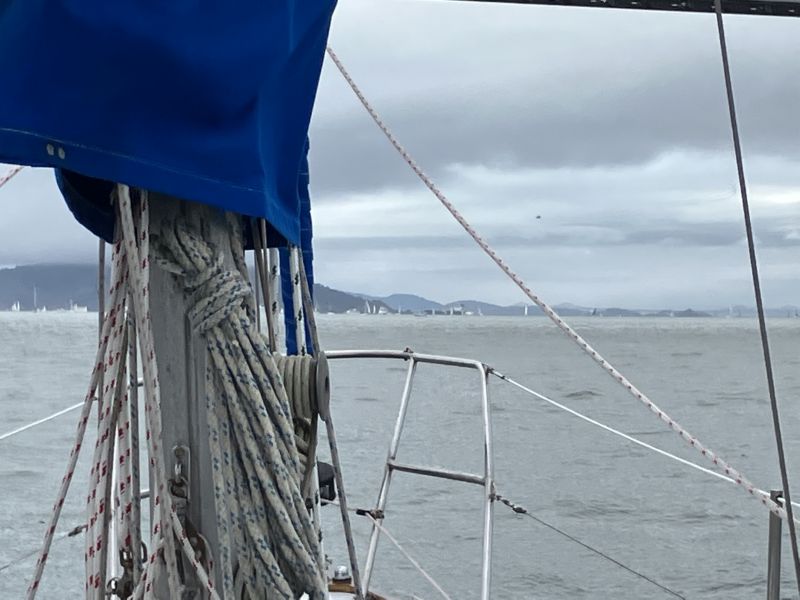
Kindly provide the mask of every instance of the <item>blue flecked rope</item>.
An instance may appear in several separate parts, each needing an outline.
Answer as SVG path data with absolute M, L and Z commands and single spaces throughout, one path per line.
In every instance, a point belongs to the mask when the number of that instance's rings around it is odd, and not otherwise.
M 176 275 L 190 300 L 189 318 L 196 330 L 202 333 L 207 341 L 206 399 L 215 501 L 219 531 L 224 597 L 234 598 L 234 590 L 241 585 L 252 598 L 279 598 L 294 599 L 306 593 L 311 600 L 322 600 L 326 594 L 324 567 L 317 561 L 320 555 L 318 533 L 306 508 L 302 490 L 303 469 L 295 440 L 291 407 L 280 372 L 266 342 L 256 328 L 252 291 L 247 280 L 238 224 L 230 219 L 231 242 L 237 270 L 226 270 L 219 252 L 178 223 L 162 234 L 155 249 L 161 266 Z

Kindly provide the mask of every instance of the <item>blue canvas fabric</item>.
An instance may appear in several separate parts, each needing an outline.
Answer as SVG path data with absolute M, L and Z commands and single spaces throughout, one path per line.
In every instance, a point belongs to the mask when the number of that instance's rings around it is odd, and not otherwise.
M 273 229 L 292 244 L 301 245 L 301 195 L 300 172 L 305 159 L 307 133 L 335 0 L 238 0 L 234 3 L 217 0 L 0 0 L 0 162 L 54 167 L 62 191 L 77 218 L 100 236 L 110 237 L 109 182 L 118 182 L 267 219 Z

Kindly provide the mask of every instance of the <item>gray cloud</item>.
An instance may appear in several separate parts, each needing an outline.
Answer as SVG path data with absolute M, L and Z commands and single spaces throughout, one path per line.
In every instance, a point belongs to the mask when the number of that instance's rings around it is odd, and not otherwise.
M 367 3 L 354 3 L 339 12 L 332 40 L 357 79 L 399 137 L 426 168 L 437 177 L 453 163 L 500 165 L 506 168 L 553 168 L 644 164 L 665 153 L 677 151 L 730 152 L 730 135 L 716 34 L 709 16 L 689 15 L 646 15 L 629 12 L 482 6 L 474 9 L 448 3 L 446 12 L 430 3 L 381 3 L 383 18 L 356 36 L 352 30 L 378 12 Z M 800 83 L 790 59 L 800 51 L 798 29 L 767 19 L 731 19 L 729 25 L 736 92 L 745 149 L 751 155 L 798 157 L 800 121 L 792 100 L 800 96 Z M 318 107 L 335 103 L 335 110 L 318 109 L 313 128 L 313 168 L 317 190 L 370 189 L 409 184 L 411 179 L 333 68 L 327 64 Z M 396 48 L 409 48 L 410 58 Z M 413 41 L 405 27 L 414 28 Z
M 2 212 L 0 218 L 0 265 L 7 265 L 46 262 L 84 262 L 92 260 L 97 254 L 97 240 L 76 222 L 67 208 L 57 188 L 52 171 L 44 169 L 25 169 L 0 190 L 0 205 Z M 7 166 L 0 164 L 0 173 L 5 173 Z
M 713 16 L 408 0 L 342 0 L 335 17 L 331 43 L 392 129 L 467 218 L 546 299 L 596 305 L 702 307 L 711 299 L 722 304 L 752 302 L 737 183 Z M 522 298 L 411 173 L 360 106 L 330 62 L 326 60 L 312 125 L 311 171 L 319 281 L 336 287 L 378 294 L 402 291 L 421 293 L 440 300 L 475 298 L 510 304 Z M 800 22 L 790 19 L 734 17 L 726 19 L 754 221 L 767 304 L 800 303 L 800 285 L 796 276 L 800 255 L 800 118 L 795 108 L 800 91 L 794 63 L 800 51 Z M 0 264 L 63 260 L 94 261 L 97 242 L 69 216 L 48 172 L 27 170 L 0 192 Z
M 505 250 L 510 249 L 561 247 L 583 248 L 609 246 L 635 246 L 639 247 L 676 246 L 687 248 L 741 246 L 745 245 L 745 232 L 733 223 L 694 224 L 666 223 L 658 228 L 641 228 L 626 226 L 612 227 L 590 224 L 567 227 L 561 231 L 547 232 L 537 235 L 494 235 L 490 241 L 494 247 Z M 342 251 L 352 252 L 460 250 L 473 248 L 475 243 L 465 235 L 427 236 L 408 235 L 404 236 L 374 236 L 319 238 L 316 245 L 317 252 Z M 800 233 L 796 230 L 787 230 L 782 223 L 772 223 L 767 227 L 760 227 L 757 243 L 762 248 L 789 248 L 800 247 Z

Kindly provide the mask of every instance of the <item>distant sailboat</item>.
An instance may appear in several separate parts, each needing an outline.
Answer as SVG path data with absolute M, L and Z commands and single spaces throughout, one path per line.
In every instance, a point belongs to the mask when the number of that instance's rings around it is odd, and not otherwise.
M 70 312 L 83 313 L 89 312 L 88 311 L 88 307 L 86 306 L 75 304 L 71 299 L 70 302 L 70 309 L 69 307 Z
M 34 286 L 33 291 L 33 305 L 34 311 L 38 311 L 37 296 L 37 290 L 36 286 Z
M 33 297 L 34 311 L 37 313 L 46 312 L 47 310 L 46 306 L 38 307 L 38 290 L 36 286 L 34 286 L 33 291 Z
M 12 306 L 11 309 L 12 312 L 20 312 L 21 309 L 19 300 L 18 302 L 17 300 Z

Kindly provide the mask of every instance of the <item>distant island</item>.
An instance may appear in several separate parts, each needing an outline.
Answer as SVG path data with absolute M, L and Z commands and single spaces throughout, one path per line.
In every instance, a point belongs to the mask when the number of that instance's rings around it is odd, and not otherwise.
M 50 310 L 97 311 L 97 269 L 93 265 L 71 264 L 39 264 L 0 269 L 0 311 L 17 310 L 21 311 Z M 386 296 L 376 296 L 339 290 L 315 283 L 314 294 L 317 311 L 321 313 L 401 314 L 471 316 L 543 316 L 541 310 L 534 305 L 521 303 L 505 306 L 474 300 L 459 300 L 447 303 L 440 303 L 417 295 L 399 293 Z M 753 317 L 756 309 L 746 306 L 732 306 L 709 310 L 695 310 L 691 308 L 669 309 L 645 309 L 613 307 L 588 307 L 565 303 L 553 306 L 561 316 L 698 318 L 703 317 Z M 791 305 L 766 310 L 769 317 L 800 317 L 800 308 Z

